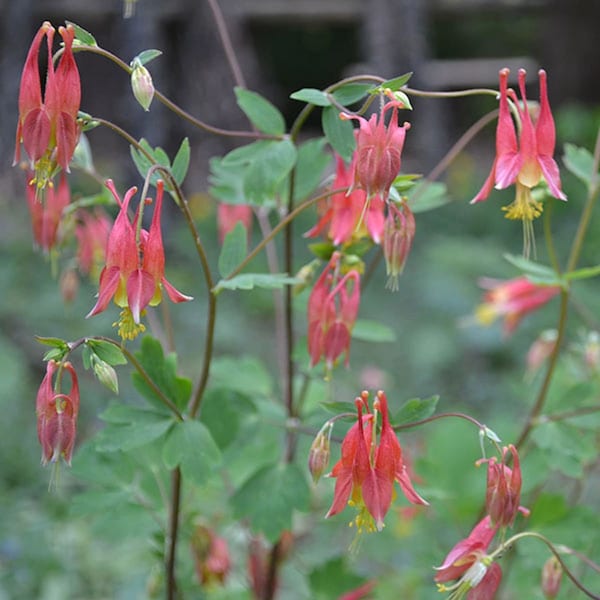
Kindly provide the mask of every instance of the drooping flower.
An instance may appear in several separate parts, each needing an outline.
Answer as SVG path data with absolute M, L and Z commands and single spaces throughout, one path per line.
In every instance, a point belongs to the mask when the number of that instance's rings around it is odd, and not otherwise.
M 328 264 L 314 285 L 308 300 L 308 348 L 311 360 L 311 366 L 315 366 L 324 356 L 328 370 L 332 368 L 339 357 L 345 352 L 345 364 L 349 362 L 350 339 L 351 332 L 357 317 L 360 300 L 360 275 L 354 268 L 344 275 L 340 275 L 340 252 L 334 252 Z
M 561 564 L 553 554 L 544 564 L 542 569 L 541 582 L 542 593 L 543 593 L 546 600 L 553 600 L 557 597 L 560 587 L 563 573 L 563 569 Z
M 486 510 L 490 518 L 490 523 L 495 526 L 502 527 L 512 526 L 518 512 L 522 512 L 527 517 L 529 510 L 519 505 L 522 481 L 520 462 L 517 449 L 511 444 L 503 448 L 501 462 L 498 461 L 496 456 L 478 461 L 478 465 L 487 462 L 488 466 L 487 475 L 486 500 Z M 512 469 L 506 465 L 506 457 L 509 452 L 512 456 L 513 462 Z
M 354 589 L 346 592 L 337 598 L 337 600 L 362 600 L 371 597 L 371 593 L 375 587 L 376 582 L 374 580 L 370 580 L 361 585 Z
M 141 202 L 133 222 L 129 220 L 128 209 L 130 200 L 137 191 L 135 187 L 129 188 L 122 201 L 110 179 L 106 184 L 120 206 L 120 210 L 112 229 L 107 243 L 106 256 L 106 264 L 100 276 L 98 299 L 95 305 L 87 316 L 91 317 L 105 310 L 111 299 L 123 309 L 118 323 L 120 336 L 124 339 L 133 339 L 146 328 L 140 323 L 140 316 L 147 306 L 155 306 L 161 302 L 163 287 L 172 301 L 178 303 L 193 299 L 183 294 L 168 282 L 164 274 L 165 260 L 161 228 L 161 214 L 164 186 L 162 181 L 157 181 L 157 193 L 151 225 L 148 231 L 140 229 L 138 236 L 135 229 L 139 226 Z
M 77 375 L 71 364 L 67 362 L 61 364 L 50 359 L 47 364 L 46 372 L 37 394 L 36 403 L 37 425 L 38 438 L 42 447 L 42 465 L 51 462 L 56 462 L 62 457 L 66 463 L 70 465 L 76 433 L 76 424 L 80 401 Z M 71 388 L 67 395 L 56 390 L 52 380 L 55 374 L 60 369 L 67 371 L 71 379 Z
M 521 219 L 525 225 L 526 237 L 532 221 L 542 213 L 542 204 L 533 198 L 531 189 L 543 180 L 546 182 L 551 194 L 558 199 L 566 200 L 566 195 L 562 192 L 558 165 L 553 157 L 555 146 L 555 126 L 547 94 L 547 79 L 545 70 L 539 70 L 540 94 L 539 110 L 535 120 L 527 103 L 525 85 L 526 71 L 520 68 L 518 75 L 522 104 L 519 103 L 514 91 L 508 88 L 509 69 L 505 68 L 499 72 L 500 90 L 499 113 L 496 135 L 496 156 L 490 173 L 482 188 L 470 203 L 476 203 L 486 199 L 494 186 L 498 189 L 503 189 L 514 183 L 516 187 L 516 200 L 505 209 L 507 219 Z M 509 104 L 509 97 L 513 101 L 519 119 L 520 131 L 518 139 Z
M 391 201 L 388 205 L 388 212 L 385 224 L 384 235 L 382 247 L 386 265 L 386 272 L 388 276 L 388 281 L 386 286 L 394 291 L 398 289 L 398 279 L 402 272 L 410 251 L 414 237 L 416 226 L 414 216 L 406 202 L 403 202 L 399 205 Z
M 384 204 L 380 196 L 376 196 L 368 203 L 366 192 L 361 189 L 354 189 L 347 192 L 342 191 L 332 195 L 320 205 L 321 217 L 315 226 L 304 235 L 308 237 L 315 237 L 327 230 L 327 236 L 334 245 L 339 245 L 360 239 L 369 235 L 376 245 L 381 242 L 384 231 Z M 336 155 L 336 174 L 332 187 L 334 189 L 351 189 L 353 182 L 354 161 L 348 169 L 342 158 Z
M 353 163 L 353 187 L 363 189 L 366 193 L 369 200 L 375 196 L 379 196 L 383 201 L 387 201 L 392 183 L 398 174 L 401 166 L 401 156 L 407 131 L 411 126 L 406 121 L 402 126 L 398 126 L 398 108 L 402 108 L 403 104 L 396 100 L 391 100 L 383 105 L 379 114 L 374 113 L 368 120 L 361 116 L 341 113 L 339 117 L 345 120 L 354 119 L 359 122 L 359 129 L 355 132 L 356 142 L 356 148 Z M 388 125 L 385 124 L 385 113 L 391 109 L 391 115 Z
M 232 230 L 238 222 L 241 222 L 249 237 L 251 231 L 253 211 L 251 205 L 241 204 L 228 204 L 220 201 L 217 208 L 217 223 L 220 243 L 222 244 L 226 235 Z
M 314 483 L 317 483 L 329 464 L 330 454 L 330 439 L 333 426 L 333 422 L 329 420 L 322 427 L 313 441 L 309 450 L 308 467 Z
M 26 196 L 31 218 L 33 235 L 36 245 L 47 253 L 57 244 L 59 228 L 62 218 L 63 211 L 69 204 L 71 199 L 70 190 L 64 173 L 60 175 L 58 186 L 49 185 L 41 192 L 32 181 L 32 174 L 28 172 L 28 182 L 26 186 Z
M 490 517 L 486 515 L 475 527 L 467 537 L 456 544 L 448 554 L 440 567 L 436 567 L 437 573 L 434 579 L 438 585 L 438 590 L 442 592 L 448 591 L 452 592 L 451 599 L 458 600 L 466 596 L 467 600 L 492 600 L 500 584 L 502 573 L 500 566 L 492 561 L 486 554 L 488 548 L 499 527 L 491 525 Z M 458 579 L 456 583 L 447 587 L 445 583 Z
M 536 310 L 547 303 L 560 292 L 560 286 L 545 286 L 533 283 L 523 276 L 508 280 L 498 280 L 483 278 L 480 282 L 481 287 L 488 290 L 484 295 L 483 302 L 476 308 L 476 319 L 484 325 L 489 325 L 498 317 L 504 317 L 504 331 L 507 335 L 513 332 L 523 317 L 527 314 Z
M 340 459 L 333 468 L 329 476 L 336 478 L 333 502 L 326 516 L 330 517 L 342 511 L 347 503 L 359 510 L 355 522 L 358 532 L 380 530 L 384 527 L 384 519 L 393 499 L 394 491 L 394 481 L 398 482 L 405 496 L 411 503 L 427 505 L 426 501 L 414 490 L 402 458 L 402 448 L 389 422 L 387 399 L 384 392 L 378 391 L 374 405 L 375 413 L 370 413 L 368 405 L 368 393 L 364 392 L 355 401 L 357 409 L 357 421 L 350 429 L 343 440 Z M 376 413 L 381 414 L 382 421 L 379 442 L 374 444 Z
M 78 243 L 77 258 L 79 269 L 84 275 L 90 275 L 96 279 L 100 270 L 106 259 L 106 250 L 112 224 L 109 218 L 103 210 L 96 208 L 93 212 L 85 211 L 78 211 L 77 216 L 79 221 L 76 227 L 75 232 Z
M 231 564 L 230 555 L 227 541 L 223 538 L 215 534 L 214 530 L 202 525 L 197 525 L 193 532 L 191 542 L 191 547 L 197 575 L 202 585 L 208 586 L 213 585 L 223 585 L 230 570 Z
M 55 30 L 47 20 L 42 25 L 33 40 L 22 72 L 19 96 L 19 117 L 16 134 L 16 142 L 14 164 L 20 161 L 20 147 L 22 142 L 28 155 L 31 169 L 35 171 L 34 181 L 39 189 L 44 188 L 50 182 L 58 167 L 69 172 L 69 164 L 76 146 L 80 131 L 76 122 L 81 100 L 80 80 L 72 49 L 75 33 L 73 26 L 60 27 L 59 31 L 64 43 L 64 51 L 55 69 L 52 57 L 52 46 Z M 38 64 L 39 51 L 43 38 L 46 37 L 48 54 L 46 82 L 43 95 Z

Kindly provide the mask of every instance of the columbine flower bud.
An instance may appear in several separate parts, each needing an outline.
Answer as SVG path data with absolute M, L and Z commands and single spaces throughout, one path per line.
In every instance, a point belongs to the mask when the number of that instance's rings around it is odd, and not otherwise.
M 138 62 L 133 67 L 131 75 L 131 84 L 133 93 L 136 99 L 145 111 L 148 111 L 154 95 L 155 90 L 151 75 L 147 68 Z
M 556 345 L 557 337 L 557 331 L 553 329 L 543 331 L 530 347 L 526 359 L 527 373 L 531 378 L 539 369 L 549 357 L 552 353 Z
M 516 516 L 519 511 L 526 515 L 530 512 L 519 505 L 522 479 L 519 458 L 516 448 L 513 444 L 503 448 L 502 460 L 499 464 L 495 456 L 485 461 L 478 461 L 478 465 L 484 462 L 488 463 L 486 499 L 486 509 L 493 525 L 501 527 L 511 526 Z M 513 465 L 512 469 L 505 465 L 505 460 L 509 451 L 513 455 Z
M 118 394 L 118 378 L 115 369 L 92 352 L 91 357 L 91 363 L 95 374 L 99 381 L 115 394 Z
M 388 215 L 385 224 L 383 243 L 383 251 L 386 263 L 386 271 L 389 278 L 386 286 L 395 292 L 398 288 L 398 278 L 403 271 L 406 260 L 410 251 L 415 233 L 415 220 L 413 214 L 405 202 L 398 205 L 390 201 L 388 209 Z
M 560 587 L 563 571 L 562 566 L 555 556 L 551 556 L 545 563 L 542 570 L 541 583 L 542 591 L 546 600 L 553 600 L 558 594 Z
M 191 543 L 191 548 L 195 563 L 196 571 L 199 579 L 203 585 L 223 584 L 229 572 L 231 566 L 228 545 L 225 539 L 218 536 L 210 529 L 202 525 L 198 525 L 193 533 Z
M 330 440 L 333 424 L 331 421 L 327 421 L 323 426 L 315 438 L 311 446 L 309 453 L 308 464 L 309 470 L 313 479 L 316 484 L 328 466 L 330 457 Z

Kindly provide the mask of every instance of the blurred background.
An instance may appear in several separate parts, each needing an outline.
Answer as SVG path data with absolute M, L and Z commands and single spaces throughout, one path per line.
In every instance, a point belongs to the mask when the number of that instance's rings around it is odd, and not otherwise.
M 82 282 L 75 300 L 65 305 L 49 261 L 33 250 L 21 170 L 12 167 L 19 78 L 31 39 L 42 21 L 77 23 L 95 36 L 99 44 L 128 61 L 144 49 L 157 48 L 164 54 L 149 65 L 157 88 L 191 113 L 222 128 L 247 128 L 247 121 L 236 105 L 232 78 L 207 1 L 200 0 L 138 1 L 0 0 L 0 157 L 0 408 L 0 599 L 143 598 L 148 594 L 147 558 L 141 546 L 123 546 L 122 560 L 114 560 L 122 541 L 110 540 L 70 512 L 70 496 L 83 486 L 62 469 L 63 484 L 56 493 L 48 493 L 49 471 L 40 468 L 33 399 L 44 372 L 43 348 L 34 341 L 35 335 L 73 339 L 86 334 L 110 334 L 116 312 L 83 321 L 94 301 L 95 287 Z M 550 98 L 557 125 L 557 156 L 560 162 L 565 141 L 592 150 L 600 122 L 600 57 L 597 44 L 600 1 L 579 0 L 219 0 L 249 89 L 265 94 L 283 113 L 289 126 L 303 105 L 288 96 L 303 87 L 323 88 L 344 77 L 362 73 L 391 77 L 414 70 L 411 87 L 436 91 L 496 86 L 499 68 L 528 69 L 529 99 L 538 99 L 537 68 L 548 71 Z M 501 258 L 503 253 L 521 253 L 520 224 L 505 220 L 499 207 L 512 201 L 511 191 L 493 193 L 488 201 L 474 207 L 467 204 L 480 187 L 494 158 L 494 125 L 490 126 L 462 152 L 442 177 L 453 201 L 438 210 L 418 215 L 415 243 L 397 293 L 384 291 L 385 275 L 382 264 L 364 292 L 360 317 L 379 320 L 394 332 L 395 343 L 353 342 L 350 370 L 339 369 L 326 399 L 349 400 L 364 386 L 384 386 L 395 409 L 408 398 L 441 394 L 440 410 L 464 410 L 490 425 L 503 440 L 510 441 L 531 404 L 538 381 L 524 378 L 526 351 L 542 330 L 556 325 L 557 301 L 526 321 L 508 341 L 497 324 L 489 329 L 474 325 L 470 316 L 480 300 L 479 277 L 515 277 L 515 269 Z M 422 589 L 422 564 L 433 565 L 468 527 L 482 494 L 481 473 L 470 473 L 479 451 L 474 433 L 470 444 L 462 444 L 467 426 L 440 426 L 426 431 L 427 439 L 411 432 L 403 440 L 415 453 L 429 499 L 439 501 L 438 516 L 451 519 L 455 528 L 438 536 L 433 523 L 414 524 L 422 536 L 398 553 L 394 537 L 383 550 L 369 539 L 365 553 L 380 553 L 408 577 L 389 581 L 377 598 L 397 598 L 399 588 L 412 598 L 431 598 L 435 592 L 427 577 Z M 218 253 L 214 200 L 208 195 L 208 158 L 231 151 L 234 142 L 191 130 L 155 101 L 148 116 L 133 99 L 126 74 L 96 55 L 76 55 L 82 79 L 84 112 L 111 120 L 173 155 L 185 135 L 191 139 L 192 165 L 184 187 L 216 264 Z M 471 123 L 496 106 L 493 99 L 477 97 L 451 100 L 414 99 L 402 171 L 427 174 Z M 271 294 L 260 290 L 255 294 L 224 294 L 217 332 L 217 354 L 242 356 L 255 351 L 276 379 L 277 359 L 271 339 L 273 312 Z M 194 249 L 172 212 L 166 223 L 167 275 L 181 289 L 199 300 L 172 311 L 176 327 L 183 331 L 181 369 L 194 378 L 204 326 L 202 280 L 190 256 Z M 119 190 L 142 183 L 123 141 L 101 127 L 89 133 L 97 172 L 116 181 Z M 552 224 L 559 256 L 568 250 L 585 196 L 585 187 L 562 169 L 569 204 L 552 203 Z M 578 285 L 575 300 L 588 308 L 569 322 L 570 349 L 575 357 L 598 322 L 596 283 Z M 97 416 L 111 397 L 82 369 L 81 443 L 101 426 Z M 598 264 L 600 224 L 594 220 L 580 264 Z M 71 179 L 74 196 L 97 192 L 97 183 L 76 172 Z M 297 268 L 311 259 L 304 240 L 297 239 Z M 299 338 L 305 334 L 304 297 L 300 297 L 296 325 Z M 536 223 L 539 261 L 546 261 L 541 224 Z M 308 231 L 316 217 L 304 214 L 296 231 Z M 300 583 L 286 591 L 282 598 L 304 598 Z M 307 126 L 305 136 L 319 135 L 319 117 Z M 124 374 L 120 376 L 123 399 L 132 391 Z M 415 534 L 392 524 L 396 539 Z M 597 465 L 593 460 L 588 477 L 597 488 Z M 372 560 L 354 567 L 368 578 Z M 444 456 L 445 477 L 439 480 L 439 456 Z M 443 497 L 445 484 L 461 495 Z M 573 484 L 562 475 L 556 486 Z M 260 257 L 255 270 L 267 267 Z

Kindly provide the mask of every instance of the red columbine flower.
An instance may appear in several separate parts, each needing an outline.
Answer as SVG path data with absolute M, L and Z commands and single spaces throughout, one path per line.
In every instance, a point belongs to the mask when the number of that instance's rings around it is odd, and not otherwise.
M 58 232 L 62 217 L 63 210 L 69 205 L 71 197 L 69 187 L 65 176 L 61 174 L 57 188 L 51 184 L 41 193 L 32 181 L 33 175 L 28 173 L 28 182 L 26 188 L 26 195 L 32 223 L 33 236 L 36 244 L 47 253 L 55 246 L 58 240 Z
M 308 237 L 315 237 L 323 232 L 328 224 L 327 235 L 334 245 L 340 245 L 363 237 L 368 234 L 376 244 L 380 243 L 384 232 L 384 203 L 378 195 L 368 202 L 366 192 L 360 188 L 347 192 L 339 192 L 333 195 L 321 204 L 323 208 L 321 217 L 316 225 L 304 235 Z M 342 158 L 336 155 L 336 175 L 333 185 L 333 189 L 351 189 L 353 180 L 354 163 L 347 169 Z
M 351 270 L 343 276 L 340 273 L 340 252 L 334 252 L 330 261 L 316 282 L 308 300 L 308 348 L 311 359 L 311 366 L 315 366 L 321 358 L 325 358 L 327 368 L 331 369 L 341 354 L 345 352 L 345 365 L 349 362 L 350 337 L 358 312 L 360 300 L 360 276 L 356 270 Z
M 32 166 L 35 171 L 35 181 L 39 188 L 45 187 L 53 175 L 58 166 L 67 172 L 79 135 L 79 128 L 76 121 L 81 99 L 80 79 L 77 67 L 73 56 L 72 47 L 75 34 L 73 26 L 60 27 L 59 31 L 64 43 L 64 51 L 55 69 L 52 58 L 52 44 L 55 30 L 47 20 L 42 24 L 32 43 L 22 72 L 19 96 L 19 119 L 17 127 L 14 165 L 20 160 L 20 145 L 22 141 Z M 38 64 L 39 50 L 44 36 L 47 40 L 48 56 L 47 76 L 43 98 Z
M 78 216 L 79 222 L 76 227 L 75 233 L 78 243 L 77 259 L 80 271 L 86 275 L 90 274 L 95 278 L 106 258 L 106 249 L 111 229 L 112 224 L 109 218 L 103 210 L 97 209 L 92 212 L 84 211 L 79 211 Z
M 37 393 L 36 404 L 38 438 L 42 447 L 42 463 L 55 462 L 62 456 L 66 463 L 70 465 L 76 432 L 76 423 L 80 401 L 77 375 L 71 364 L 67 362 L 61 364 L 50 359 L 47 364 L 46 374 Z M 55 389 L 52 382 L 53 376 L 59 369 L 63 369 L 69 373 L 71 380 L 71 388 L 68 394 L 61 393 Z
M 229 204 L 221 202 L 217 208 L 217 219 L 220 244 L 223 243 L 225 237 L 235 226 L 240 221 L 249 235 L 251 230 L 253 213 L 251 205 L 239 204 Z
M 376 413 L 370 413 L 367 401 L 368 393 L 364 392 L 355 401 L 358 414 L 357 423 L 350 428 L 342 443 L 341 456 L 329 475 L 336 478 L 334 498 L 326 517 L 332 516 L 340 512 L 348 502 L 360 511 L 355 520 L 359 534 L 364 528 L 368 531 L 381 530 L 384 525 L 383 521 L 393 499 L 393 483 L 397 481 L 408 500 L 415 504 L 428 504 L 418 494 L 413 487 L 402 459 L 402 450 L 397 438 L 389 422 L 387 400 L 384 392 L 379 391 L 373 408 L 380 413 L 382 418 L 381 432 L 378 445 L 371 446 L 374 439 Z M 363 409 L 368 412 L 363 416 Z
M 401 166 L 401 158 L 406 132 L 411 127 L 408 122 L 399 127 L 397 110 L 403 106 L 401 102 L 392 99 L 382 107 L 379 114 L 373 114 L 368 121 L 360 116 L 341 113 L 339 118 L 346 119 L 355 119 L 359 121 L 359 128 L 355 133 L 357 145 L 353 162 L 353 187 L 364 189 L 369 199 L 378 195 L 385 201 L 388 197 L 392 183 L 398 174 Z M 391 109 L 392 113 L 387 128 L 385 124 L 385 113 Z
M 532 198 L 531 189 L 543 179 L 547 183 L 552 196 L 565 201 L 567 196 L 562 192 L 558 166 L 553 157 L 555 146 L 555 126 L 548 99 L 546 73 L 543 69 L 539 71 L 540 93 L 540 102 L 537 119 L 532 118 L 526 97 L 525 84 L 526 73 L 524 69 L 519 69 L 519 87 L 523 104 L 519 103 L 515 93 L 507 87 L 509 70 L 505 68 L 500 71 L 500 91 L 499 114 L 496 136 L 496 157 L 489 175 L 482 188 L 472 201 L 472 204 L 486 199 L 494 185 L 498 189 L 503 189 L 514 183 L 516 184 L 516 200 L 505 209 L 507 219 L 521 219 L 526 225 L 542 213 L 542 204 Z M 520 132 L 518 141 L 508 101 L 509 96 L 515 105 L 520 123 Z
M 480 286 L 488 290 L 484 295 L 483 303 L 476 308 L 476 319 L 484 325 L 489 325 L 498 317 L 504 317 L 504 330 L 506 334 L 512 333 L 522 318 L 527 314 L 536 310 L 545 304 L 560 292 L 560 286 L 544 286 L 533 283 L 525 277 L 519 277 L 505 281 L 483 278 L 480 282 Z
M 108 239 L 106 254 L 106 264 L 100 276 L 98 301 L 87 316 L 93 316 L 103 311 L 114 296 L 114 303 L 123 308 L 118 324 L 120 336 L 124 339 L 133 339 L 146 328 L 140 324 L 141 313 L 148 305 L 155 306 L 161 302 L 163 287 L 171 301 L 178 303 L 193 299 L 181 293 L 167 281 L 164 275 L 165 260 L 160 221 L 164 186 L 162 181 L 157 182 L 157 195 L 151 225 L 149 231 L 141 230 L 138 238 L 136 231 L 140 217 L 141 202 L 133 223 L 129 219 L 128 212 L 129 202 L 138 189 L 133 187 L 127 191 L 122 202 L 115 188 L 113 182 L 109 180 L 106 184 L 120 206 L 120 210 Z
M 518 512 L 522 512 L 525 516 L 529 515 L 529 510 L 519 505 L 522 480 L 519 457 L 515 446 L 511 444 L 503 449 L 501 462 L 499 464 L 496 457 L 480 460 L 477 464 L 488 463 L 486 496 L 486 509 L 491 523 L 499 527 L 512 526 Z M 505 465 L 506 456 L 509 451 L 513 459 L 512 469 Z
M 489 546 L 499 527 L 491 525 L 490 517 L 487 516 L 477 524 L 468 537 L 456 544 L 446 557 L 442 565 L 436 568 L 438 572 L 435 577 L 440 592 L 450 591 L 454 592 L 452 598 L 463 598 L 466 593 L 467 600 L 492 600 L 500 584 L 502 573 L 500 566 L 485 555 Z M 444 583 L 460 578 L 458 582 L 448 587 Z
M 413 213 L 405 201 L 398 205 L 391 201 L 388 205 L 388 213 L 385 225 L 383 243 L 383 249 L 386 265 L 386 270 L 388 277 L 387 287 L 395 291 L 398 289 L 398 279 L 403 270 L 414 239 L 416 225 Z
M 197 525 L 192 535 L 191 546 L 197 575 L 201 583 L 206 586 L 217 584 L 223 585 L 230 570 L 231 564 L 229 550 L 227 542 L 224 538 L 218 536 L 209 528 L 201 525 Z

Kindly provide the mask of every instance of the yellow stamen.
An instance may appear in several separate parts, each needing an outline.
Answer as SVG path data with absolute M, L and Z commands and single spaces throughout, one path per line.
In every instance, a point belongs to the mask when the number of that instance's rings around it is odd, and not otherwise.
M 112 324 L 113 327 L 118 327 L 118 335 L 124 340 L 134 340 L 139 334 L 144 332 L 147 328 L 141 323 L 135 323 L 133 316 L 129 307 L 125 307 L 120 313 L 118 321 Z M 142 315 L 146 312 L 143 310 Z
M 533 199 L 530 188 L 521 184 L 517 180 L 516 187 L 516 198 L 511 204 L 501 209 L 506 212 L 505 217 L 512 220 L 522 220 L 523 225 L 524 241 L 523 256 L 528 258 L 533 247 L 535 255 L 535 242 L 532 221 L 541 215 L 543 210 L 542 203 Z

